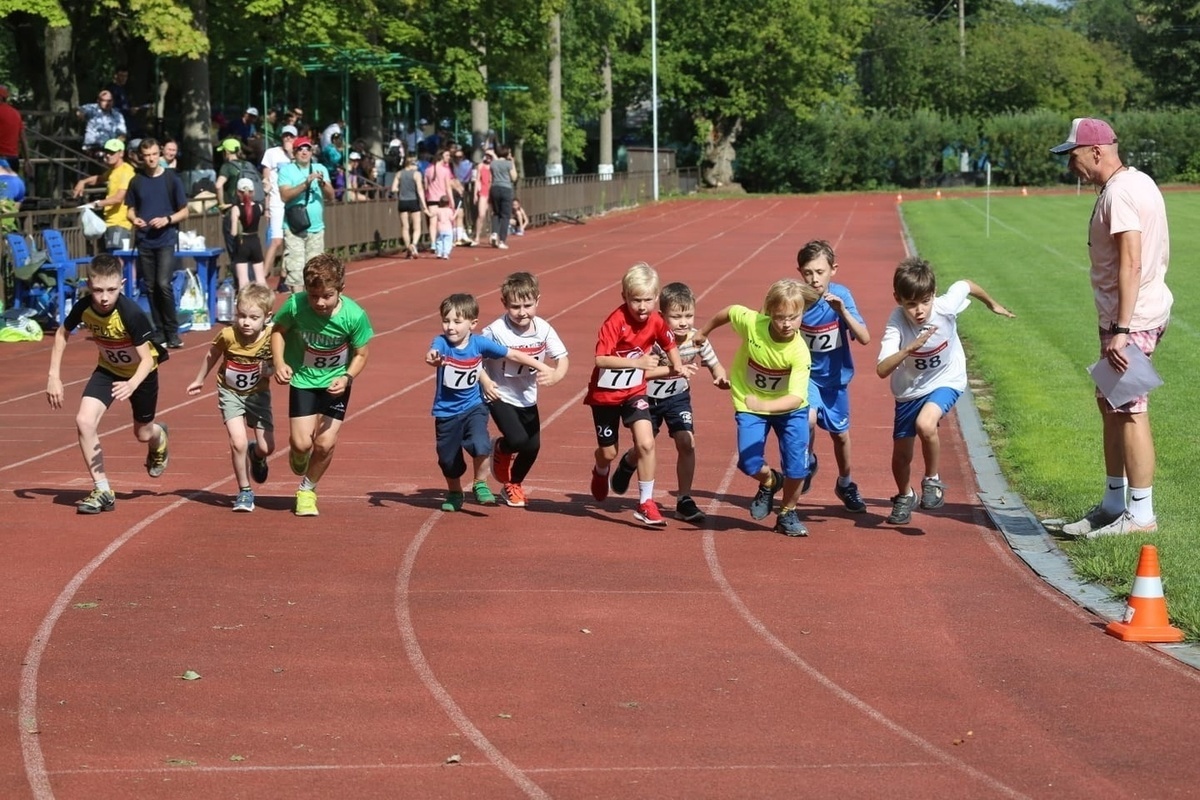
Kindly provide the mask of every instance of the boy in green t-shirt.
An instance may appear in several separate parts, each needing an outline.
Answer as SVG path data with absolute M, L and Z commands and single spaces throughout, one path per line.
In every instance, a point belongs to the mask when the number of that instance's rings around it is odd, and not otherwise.
M 742 340 L 728 372 L 737 428 L 738 469 L 757 480 L 760 485 L 749 507 L 752 518 L 762 520 L 771 512 L 774 495 L 783 489 L 775 530 L 789 536 L 807 536 L 807 532 L 795 509 L 809 466 L 808 390 L 811 360 L 806 342 L 798 335 L 803 313 L 821 298 L 811 286 L 794 279 L 777 280 L 769 289 L 760 313 L 741 305 L 731 305 L 711 318 L 693 338 L 693 345 L 702 346 L 714 329 L 729 323 Z M 768 432 L 774 431 L 779 441 L 781 472 L 770 467 L 764 456 Z
M 307 261 L 303 273 L 305 292 L 291 295 L 275 315 L 271 344 L 276 380 L 281 384 L 289 384 L 290 465 L 293 472 L 303 477 L 296 495 L 295 515 L 300 516 L 318 516 L 315 486 L 329 466 L 349 401 L 353 379 L 364 369 L 368 354 L 367 344 L 374 332 L 364 310 L 353 300 L 343 295 L 345 267 L 340 260 L 330 254 L 320 254 Z

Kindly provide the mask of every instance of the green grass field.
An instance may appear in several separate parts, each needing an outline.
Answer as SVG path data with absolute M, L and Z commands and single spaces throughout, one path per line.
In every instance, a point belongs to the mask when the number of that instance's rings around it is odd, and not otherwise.
M 1098 358 L 1097 320 L 1088 276 L 1087 227 L 1096 194 L 1086 189 L 1078 195 L 992 197 L 989 236 L 986 198 L 948 195 L 944 200 L 905 203 L 901 209 L 921 256 L 933 263 L 942 289 L 958 278 L 971 278 L 1018 316 L 1014 321 L 997 317 L 976 303 L 964 314 L 960 326 L 973 375 L 986 385 L 977 395 L 992 443 L 1011 485 L 1039 517 L 1079 517 L 1099 499 L 1104 477 L 1100 420 L 1087 367 Z M 1159 533 L 1063 544 L 1080 577 L 1106 585 L 1123 598 L 1130 588 L 1141 543 L 1158 545 L 1171 617 L 1193 640 L 1200 639 L 1200 539 L 1196 530 L 1200 512 L 1200 429 L 1188 408 L 1190 370 L 1200 339 L 1200 192 L 1167 192 L 1166 199 L 1171 236 L 1171 262 L 1167 280 L 1175 298 L 1171 324 L 1153 359 L 1166 384 L 1152 393 L 1150 413 L 1157 453 L 1154 499 Z

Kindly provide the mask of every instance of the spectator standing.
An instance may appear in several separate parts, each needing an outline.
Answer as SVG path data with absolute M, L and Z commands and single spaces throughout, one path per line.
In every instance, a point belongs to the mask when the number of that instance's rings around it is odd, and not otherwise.
M 83 150 L 90 152 L 100 151 L 110 139 L 125 139 L 128 131 L 123 115 L 113 107 L 113 95 L 107 88 L 98 93 L 97 102 L 83 105 L 76 112 L 78 118 L 85 121 L 85 129 L 83 139 Z
M 259 111 L 254 105 L 246 108 L 240 118 L 229 124 L 228 129 L 228 137 L 240 139 L 243 143 L 248 141 L 256 135 Z
M 279 128 L 278 109 L 274 108 L 269 108 L 265 116 L 262 120 L 262 136 L 266 147 L 280 146 Z
M 481 162 L 475 170 L 474 194 L 477 212 L 472 246 L 479 246 L 485 226 L 490 226 L 490 198 L 491 176 L 490 166 L 493 156 L 490 150 L 485 153 Z
M 323 210 L 325 204 L 334 201 L 334 193 L 328 170 L 322 165 L 313 162 L 313 144 L 307 137 L 298 137 L 294 143 L 294 161 L 280 168 L 278 179 L 281 197 L 284 204 L 284 281 L 293 293 L 304 292 L 304 269 L 309 260 L 325 252 Z M 288 217 L 288 207 L 301 207 L 306 208 L 309 226 L 298 231 Z
M 401 236 L 406 252 L 406 258 L 418 258 L 418 248 L 422 227 L 422 221 L 428 210 L 424 197 L 423 177 L 417 168 L 415 156 L 410 153 L 404 157 L 403 169 L 396 173 L 391 185 L 391 192 L 398 196 L 398 208 L 401 230 Z
M 515 187 L 519 177 L 514 164 L 509 158 L 510 150 L 507 145 L 498 145 L 495 159 L 490 163 L 491 185 L 489 202 L 492 208 L 493 229 L 491 235 L 492 246 L 502 249 L 508 249 L 507 241 L 510 221 L 512 217 L 512 202 L 514 197 Z
M 151 313 L 157 335 L 170 349 L 184 346 L 178 334 L 178 322 L 172 284 L 179 223 L 188 218 L 188 199 L 181 179 L 176 171 L 164 169 L 160 163 L 161 152 L 157 140 L 147 137 L 139 143 L 143 170 L 132 179 L 128 192 L 128 217 L 137 231 L 138 268 L 140 276 L 149 289 Z
M 232 213 L 240 204 L 237 194 L 237 188 L 239 181 L 245 173 L 244 170 L 256 171 L 254 167 L 242 159 L 241 141 L 229 137 L 218 146 L 218 151 L 222 153 L 225 159 L 218 172 L 216 183 L 216 192 L 218 200 L 218 207 L 223 216 L 222 227 L 226 249 L 230 256 L 232 263 L 237 263 L 234 258 L 239 249 L 239 244 L 233 232 L 235 227 L 232 218 Z M 257 237 L 257 222 L 253 230 Z M 260 251 L 258 261 L 262 260 Z
M 114 138 L 105 143 L 102 149 L 105 162 L 105 172 L 76 181 L 72 195 L 77 198 L 82 197 L 87 188 L 104 182 L 106 189 L 105 199 L 91 202 L 92 209 L 101 212 L 107 227 L 105 241 L 107 249 L 118 249 L 117 240 L 130 235 L 133 227 L 129 216 L 126 202 L 127 192 L 136 170 L 125 160 L 125 142 Z
M 160 162 L 165 169 L 177 169 L 178 143 L 173 139 L 168 136 L 162 140 L 161 145 L 162 154 Z
M 0 85 L 0 159 L 6 159 L 11 169 L 16 173 L 21 173 L 21 157 L 28 157 L 28 147 L 25 134 L 25 126 L 21 113 L 10 105 L 10 89 L 5 85 Z M 32 174 L 32 165 L 26 164 L 26 174 Z
M 293 157 L 293 145 L 297 137 L 297 130 L 295 126 L 288 124 L 280 129 L 280 146 L 268 148 L 262 159 L 264 189 L 267 194 L 267 247 L 264 261 L 268 275 L 273 272 L 275 259 L 283 243 L 284 205 L 279 190 L 278 175 L 281 168 L 291 162 Z
M 1165 282 L 1169 259 L 1169 233 L 1164 201 L 1160 191 L 1151 177 L 1121 162 L 1115 132 L 1105 120 L 1076 117 L 1065 142 L 1051 149 L 1051 153 L 1068 155 L 1068 168 L 1082 181 L 1098 187 L 1098 196 L 1090 219 L 1088 235 L 1091 280 L 1099 326 L 1100 354 L 1117 372 L 1124 372 L 1130 365 L 1127 347 L 1132 345 L 1149 357 L 1165 333 L 1174 299 Z M 1064 534 L 1089 538 L 1158 530 L 1152 497 L 1155 455 L 1146 394 L 1115 408 L 1097 391 L 1097 404 L 1103 420 L 1103 452 L 1107 477 L 1102 501 L 1079 520 L 1063 527 Z

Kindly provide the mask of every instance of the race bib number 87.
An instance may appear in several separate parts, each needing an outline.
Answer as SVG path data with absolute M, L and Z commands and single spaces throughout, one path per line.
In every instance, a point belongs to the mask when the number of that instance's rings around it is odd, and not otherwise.
M 787 388 L 791 371 L 767 368 L 750 361 L 747 365 L 746 380 L 749 388 L 755 393 L 772 394 L 783 393 Z

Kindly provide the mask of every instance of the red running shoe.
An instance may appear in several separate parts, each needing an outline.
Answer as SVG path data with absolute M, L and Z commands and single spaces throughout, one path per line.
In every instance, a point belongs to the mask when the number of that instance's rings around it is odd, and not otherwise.
M 601 475 L 593 469 L 591 479 L 591 491 L 594 498 L 598 501 L 603 501 L 607 498 L 609 490 L 608 479 L 608 475 Z
M 648 526 L 657 527 L 661 527 L 666 525 L 666 521 L 661 514 L 655 501 L 651 499 L 640 504 L 634 514 L 635 518 Z

